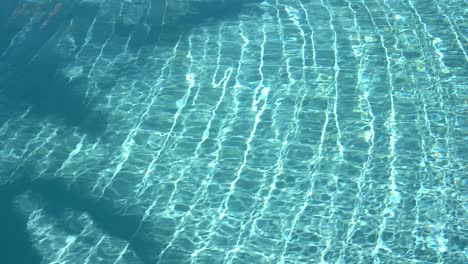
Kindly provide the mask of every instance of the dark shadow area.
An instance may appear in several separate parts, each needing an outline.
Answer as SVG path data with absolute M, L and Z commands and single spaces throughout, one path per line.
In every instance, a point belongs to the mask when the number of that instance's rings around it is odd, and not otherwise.
M 11 47 L 0 59 L 0 125 L 15 113 L 23 113 L 30 107 L 30 114 L 35 115 L 37 119 L 51 118 L 67 126 L 77 127 L 84 132 L 93 136 L 101 135 L 107 129 L 107 115 L 96 108 L 84 95 L 83 91 L 87 84 L 86 77 L 75 78 L 71 83 L 63 74 L 62 69 L 73 60 L 76 53 L 86 41 L 87 30 L 99 11 L 99 2 L 64 1 L 58 0 L 39 2 L 19 2 L 15 0 L 7 0 L 7 8 L 0 13 L 3 29 L 0 33 L 0 50 L 4 50 L 11 41 L 13 36 L 21 29 L 30 27 L 24 35 L 20 34 L 23 39 Z M 151 8 L 144 20 L 137 24 L 127 24 L 123 18 L 117 19 L 114 29 L 117 35 L 131 35 L 132 39 L 130 46 L 138 48 L 145 45 L 155 44 L 162 45 L 172 45 L 184 34 L 207 20 L 215 21 L 237 16 L 248 9 L 245 5 L 259 0 L 200 0 L 178 1 L 152 0 Z M 61 51 L 57 44 L 63 33 L 71 30 L 74 32 L 75 50 Z M 112 80 L 101 85 L 100 89 L 106 89 L 113 86 Z M 32 17 L 36 20 L 29 27 L 25 26 Z M 137 5 L 130 1 L 127 5 Z M 248 12 L 254 12 L 250 8 Z
M 25 191 L 28 184 L 26 179 L 20 179 L 15 182 L 16 183 L 0 186 L 0 257 L 1 263 L 8 264 L 38 264 L 42 262 L 42 257 L 34 247 L 30 239 L 27 229 L 27 217 L 20 213 L 13 205 L 13 200 L 15 196 Z
M 172 45 L 178 40 L 180 36 L 207 21 L 218 22 L 232 18 L 236 18 L 242 13 L 251 13 L 260 16 L 263 12 L 261 9 L 246 5 L 258 2 L 261 0 L 199 0 L 177 1 L 153 0 L 148 17 L 132 30 L 132 38 L 131 47 L 136 48 L 144 45 L 155 44 L 165 44 Z M 129 32 L 128 28 L 123 32 Z
M 92 135 L 100 135 L 107 127 L 105 114 L 99 111 L 94 110 L 95 108 L 84 96 L 83 92 L 78 89 L 80 79 L 70 82 L 60 71 L 72 58 L 60 52 L 56 44 L 56 40 L 69 22 L 74 9 L 83 10 L 83 6 L 76 6 L 70 3 L 50 5 L 42 22 L 33 25 L 26 38 L 16 46 L 10 49 L 0 60 L 0 93 L 2 97 L 0 101 L 1 123 L 15 112 L 24 112 L 26 108 L 31 108 L 30 113 L 41 119 L 45 117 L 57 120 L 68 126 L 74 126 Z M 22 9 L 31 8 L 18 6 L 15 12 L 27 12 Z M 9 37 L 2 34 L 1 39 Z M 81 78 L 81 82 L 86 81 Z
M 20 0 L 2 0 L 1 4 L 0 13 L 0 55 L 4 53 L 9 44 L 11 39 L 27 22 L 27 20 L 23 19 L 19 21 L 15 21 L 15 23 L 10 23 L 9 21 L 11 17 L 15 15 L 17 10 L 22 7 L 18 4 Z
M 30 109 L 29 113 L 39 120 L 48 119 L 57 121 L 64 125 L 76 127 L 88 134 L 99 135 L 107 129 L 106 114 L 97 110 L 95 105 L 86 98 L 82 89 L 89 81 L 84 77 L 79 77 L 71 81 L 63 75 L 62 69 L 72 61 L 77 51 L 85 43 L 88 29 L 99 9 L 99 5 L 90 2 L 53 0 L 49 1 L 32 1 L 6 0 L 1 3 L 0 15 L 0 126 L 9 118 Z M 12 183 L 0 186 L 0 262 L 7 264 L 33 264 L 40 263 L 42 258 L 31 243 L 27 230 L 27 218 L 13 206 L 13 202 L 16 196 L 28 190 L 42 199 L 47 213 L 55 219 L 60 219 L 67 209 L 87 213 L 101 230 L 109 235 L 129 242 L 131 248 L 144 263 L 156 263 L 161 246 L 159 242 L 149 238 L 140 225 L 142 216 L 132 215 L 123 215 L 113 202 L 103 199 L 95 199 L 78 185 L 59 179 L 38 179 L 31 182 L 30 177 L 36 174 L 34 170 L 23 169 L 14 175 L 23 176 Z M 246 4 L 259 0 L 199 0 L 177 1 L 153 0 L 147 17 L 135 24 L 127 24 L 124 19 L 119 19 L 115 26 L 115 34 L 128 36 L 132 36 L 131 47 L 136 48 L 146 45 L 161 44 L 172 44 L 192 29 L 209 20 L 215 22 L 230 18 L 235 18 L 243 12 L 256 12 L 260 16 L 261 10 L 247 10 Z M 65 54 L 58 49 L 57 42 L 63 32 L 71 29 L 72 19 L 76 48 L 71 53 Z M 16 34 L 28 24 L 32 16 L 36 19 L 25 35 L 2 56 Z M 164 6 L 168 2 L 174 3 L 169 9 Z
M 93 135 L 97 135 L 103 132 L 107 126 L 105 114 L 99 111 L 94 110 L 94 107 L 87 101 L 82 92 L 74 88 L 73 83 L 68 83 L 68 79 L 63 76 L 59 71 L 66 61 L 52 50 L 46 49 L 39 56 L 30 63 L 16 67 L 1 84 L 2 96 L 0 111 L 4 112 L 10 112 L 31 107 L 31 113 L 39 119 L 46 117 L 58 120 L 62 120 L 65 125 L 78 127 L 86 133 Z
M 74 10 L 76 6 L 72 1 L 27 1 L 5 0 L 7 9 L 3 10 L 3 0 L 2 7 L 3 12 L 0 12 L 0 53 L 2 62 L 6 61 L 17 65 L 28 62 L 54 35 L 60 28 L 63 24 L 68 22 L 72 18 Z M 14 43 L 7 52 L 5 52 L 10 43 Z
M 65 209 L 70 209 L 81 212 L 86 212 L 94 222 L 97 227 L 110 236 L 118 238 L 129 242 L 131 250 L 133 250 L 143 263 L 156 263 L 153 256 L 157 256 L 161 245 L 157 242 L 150 239 L 141 230 L 139 225 L 142 217 L 133 215 L 124 215 L 120 213 L 120 209 L 113 203 L 104 199 L 97 200 L 97 199 L 87 196 L 85 191 L 75 185 L 69 185 L 64 180 L 58 179 L 39 179 L 33 181 L 29 189 L 35 194 L 40 195 L 44 202 L 46 212 L 52 217 L 59 220 Z
M 1 263 L 10 264 L 33 264 L 40 263 L 42 258 L 33 245 L 27 230 L 27 218 L 13 206 L 13 201 L 16 196 L 28 191 L 39 198 L 44 206 L 45 212 L 55 219 L 62 220 L 67 209 L 88 214 L 96 226 L 108 235 L 129 242 L 131 251 L 132 249 L 141 261 L 146 264 L 155 263 L 161 246 L 158 242 L 151 239 L 140 228 L 141 216 L 131 215 L 123 215 L 120 211 L 112 202 L 102 199 L 98 200 L 87 195 L 85 191 L 73 184 L 67 184 L 65 180 L 57 179 L 38 179 L 31 181 L 25 176 L 11 184 L 0 186 L 0 208 L 1 212 L 0 223 L 0 255 Z M 64 223 L 65 229 L 68 223 Z

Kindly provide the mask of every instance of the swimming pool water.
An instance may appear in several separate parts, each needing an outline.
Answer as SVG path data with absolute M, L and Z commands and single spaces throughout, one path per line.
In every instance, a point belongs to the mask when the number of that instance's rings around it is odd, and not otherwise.
M 10 235 L 2 243 L 3 263 L 286 263 L 466 263 L 468 255 L 466 161 L 467 117 L 468 38 L 465 1 L 449 0 L 294 0 L 236 1 L 192 0 L 182 1 L 135 0 L 31 1 L 11 1 L 7 14 L 3 14 L 0 66 L 2 70 L 0 142 L 3 229 Z M 11 242 L 19 235 L 22 231 L 23 242 Z

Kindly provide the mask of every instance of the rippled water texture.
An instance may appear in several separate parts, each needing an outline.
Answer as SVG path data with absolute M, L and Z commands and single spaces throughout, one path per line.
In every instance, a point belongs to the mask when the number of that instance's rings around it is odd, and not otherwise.
M 457 0 L 193 0 L 2 0 L 0 19 L 0 264 L 64 263 L 364 263 L 467 263 L 467 177 L 466 173 L 468 45 L 467 1 Z

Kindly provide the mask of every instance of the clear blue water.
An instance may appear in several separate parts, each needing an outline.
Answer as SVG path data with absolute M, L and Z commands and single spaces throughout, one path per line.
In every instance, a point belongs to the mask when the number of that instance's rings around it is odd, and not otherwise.
M 467 139 L 468 28 L 466 18 L 467 2 L 458 0 L 311 0 L 260 1 L 224 0 L 76 0 L 11 0 L 2 2 L 0 14 L 0 264 L 61 263 L 437 263 L 466 263 L 468 258 L 466 149 Z

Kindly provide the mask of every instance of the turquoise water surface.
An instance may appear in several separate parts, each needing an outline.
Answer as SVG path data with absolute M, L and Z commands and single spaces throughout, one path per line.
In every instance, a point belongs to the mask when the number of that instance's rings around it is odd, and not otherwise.
M 468 263 L 466 170 L 468 46 L 467 2 L 460 0 L 289 0 L 241 1 L 189 0 L 181 1 L 137 0 L 29 1 L 12 1 L 4 17 L 0 55 L 1 78 L 0 155 L 1 226 L 7 236 L 1 244 L 0 264 L 47 263 L 425 263 Z

